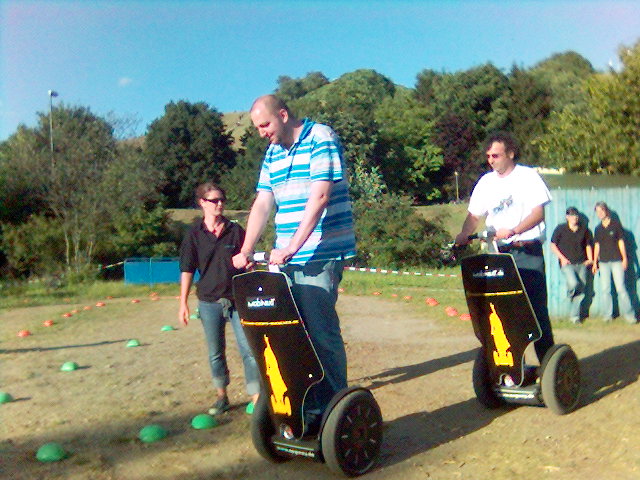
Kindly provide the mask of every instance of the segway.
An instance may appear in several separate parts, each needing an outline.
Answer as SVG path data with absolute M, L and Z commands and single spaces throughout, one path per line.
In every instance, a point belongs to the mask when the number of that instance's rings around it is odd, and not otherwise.
M 581 388 L 578 358 L 568 344 L 555 344 L 548 350 L 541 361 L 528 363 L 525 358 L 525 351 L 532 343 L 541 338 L 542 332 L 512 255 L 498 252 L 490 231 L 468 237 L 486 240 L 489 252 L 470 256 L 460 259 L 464 289 L 474 331 L 481 344 L 473 366 L 473 387 L 479 402 L 489 408 L 496 408 L 506 403 L 513 403 L 529 405 L 545 405 L 558 415 L 566 414 L 574 410 L 578 402 Z M 530 348 L 526 356 L 535 355 L 534 349 Z
M 254 409 L 251 421 L 251 435 L 254 446 L 261 456 L 274 463 L 280 463 L 297 456 L 305 457 L 325 463 L 335 473 L 351 476 L 363 474 L 372 468 L 377 458 L 382 440 L 382 418 L 379 406 L 369 390 L 359 387 L 350 387 L 335 393 L 322 418 L 319 432 L 309 435 L 305 433 L 304 400 L 311 387 L 323 380 L 324 372 L 293 298 L 287 276 L 278 271 L 257 270 L 237 275 L 233 279 L 234 298 L 248 342 L 252 349 L 261 374 L 262 390 Z

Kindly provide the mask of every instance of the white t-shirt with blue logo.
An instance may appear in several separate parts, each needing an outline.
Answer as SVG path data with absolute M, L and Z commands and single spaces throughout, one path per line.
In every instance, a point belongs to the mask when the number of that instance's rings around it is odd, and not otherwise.
M 514 169 L 505 177 L 500 177 L 493 171 L 487 173 L 480 178 L 472 193 L 468 209 L 469 213 L 479 217 L 486 216 L 486 228 L 491 229 L 512 229 L 531 213 L 534 207 L 544 205 L 551 201 L 551 194 L 539 174 L 532 168 L 517 164 Z M 508 243 L 514 241 L 539 240 L 543 241 L 545 237 L 545 223 L 543 222 L 532 228 L 501 243 Z

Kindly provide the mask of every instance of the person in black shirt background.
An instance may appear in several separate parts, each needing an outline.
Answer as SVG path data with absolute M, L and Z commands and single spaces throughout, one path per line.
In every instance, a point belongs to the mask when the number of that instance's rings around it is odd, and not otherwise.
M 567 295 L 571 303 L 570 312 L 570 320 L 575 324 L 581 323 L 581 308 L 585 295 L 587 280 L 587 268 L 593 264 L 593 257 L 592 236 L 590 230 L 580 222 L 578 210 L 573 206 L 566 209 L 566 223 L 559 224 L 555 229 L 552 236 L 550 246 L 551 250 L 558 258 L 561 270 L 565 278 L 567 289 Z
M 198 309 L 207 342 L 210 366 L 217 399 L 209 410 L 210 415 L 222 413 L 230 408 L 227 390 L 230 380 L 225 351 L 225 324 L 228 319 L 233 328 L 243 363 L 247 393 L 253 398 L 247 411 L 250 412 L 258 397 L 260 385 L 257 365 L 243 331 L 238 314 L 233 305 L 232 288 L 231 280 L 234 275 L 241 272 L 233 267 L 231 257 L 239 252 L 244 240 L 245 232 L 238 224 L 232 222 L 223 215 L 226 196 L 222 188 L 208 181 L 196 188 L 196 200 L 203 213 L 203 218 L 192 226 L 183 239 L 180 249 L 180 264 L 181 276 L 179 320 L 186 327 L 190 317 L 189 313 L 188 298 L 195 271 L 199 271 L 200 277 L 197 286 Z
M 624 232 L 621 224 L 617 219 L 612 219 L 610 210 L 605 202 L 596 202 L 595 211 L 601 222 L 594 230 L 594 261 L 592 269 L 593 273 L 600 271 L 600 283 L 602 312 L 605 322 L 609 322 L 613 317 L 613 300 L 611 292 L 611 278 L 613 277 L 617 295 L 620 315 L 629 323 L 636 323 L 635 313 L 631 304 L 629 295 L 624 284 L 624 276 L 629 264 L 624 239 Z

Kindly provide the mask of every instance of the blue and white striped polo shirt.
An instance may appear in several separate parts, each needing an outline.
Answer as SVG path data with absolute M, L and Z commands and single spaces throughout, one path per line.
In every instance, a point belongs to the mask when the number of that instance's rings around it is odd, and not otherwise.
M 355 256 L 355 240 L 351 204 L 348 193 L 348 185 L 340 140 L 330 127 L 304 119 L 302 131 L 298 140 L 288 151 L 279 145 L 271 144 L 266 152 L 256 190 L 273 192 L 277 209 L 275 218 L 276 232 L 275 248 L 285 248 L 296 231 L 303 217 L 305 206 L 309 197 L 312 183 L 316 181 L 332 181 L 333 184 L 328 205 L 311 235 L 289 262 L 295 264 L 304 264 L 310 261 L 335 260 L 349 258 Z

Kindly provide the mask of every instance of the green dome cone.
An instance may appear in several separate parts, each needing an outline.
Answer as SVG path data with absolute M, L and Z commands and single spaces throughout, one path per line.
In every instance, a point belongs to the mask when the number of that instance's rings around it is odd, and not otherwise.
M 200 414 L 195 416 L 192 420 L 191 424 L 194 429 L 205 429 L 212 428 L 218 426 L 218 422 L 212 415 L 206 414 Z
M 77 370 L 79 366 L 76 362 L 68 361 L 63 364 L 60 369 L 61 371 L 65 371 L 65 372 Z
M 164 438 L 167 436 L 167 432 L 161 425 L 153 424 L 143 427 L 140 431 L 138 436 L 140 440 L 145 443 L 150 443 L 155 442 Z
M 127 342 L 126 347 L 136 347 L 140 346 L 140 342 L 136 339 L 132 339 Z
M 37 459 L 42 462 L 53 462 L 61 460 L 66 458 L 67 454 L 63 448 L 58 444 L 53 442 L 42 445 L 38 450 L 36 454 Z
M 161 331 L 172 331 L 176 329 L 172 326 L 170 325 L 166 325 L 161 328 Z
M 8 403 L 13 401 L 14 400 L 11 394 L 10 394 L 6 392 L 0 392 L 0 404 Z
M 246 407 L 245 412 L 250 415 L 252 415 L 255 407 L 253 402 L 249 402 Z

